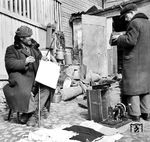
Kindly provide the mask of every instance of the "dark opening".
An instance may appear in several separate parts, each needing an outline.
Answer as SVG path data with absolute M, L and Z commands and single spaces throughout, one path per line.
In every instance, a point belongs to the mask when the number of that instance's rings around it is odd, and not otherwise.
M 126 31 L 126 29 L 128 24 L 127 20 L 126 22 L 124 18 L 120 18 L 120 16 L 116 16 L 114 17 L 113 18 L 113 31 L 116 32 L 121 32 Z
M 126 22 L 124 18 L 120 18 L 120 16 L 116 16 L 112 18 L 113 20 L 112 27 L 113 25 L 113 32 L 125 32 L 128 24 L 128 22 Z M 117 51 L 118 59 L 117 58 L 118 66 L 118 73 L 121 73 L 122 72 L 122 68 L 123 56 L 123 50 L 122 49 L 117 47 Z

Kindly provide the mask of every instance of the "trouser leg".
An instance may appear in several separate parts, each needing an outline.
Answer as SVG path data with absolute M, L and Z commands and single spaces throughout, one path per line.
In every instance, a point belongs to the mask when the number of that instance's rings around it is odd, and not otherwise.
M 45 86 L 42 86 L 40 89 L 40 109 L 41 111 L 47 101 L 47 99 L 48 99 L 50 94 L 50 90 L 49 87 Z M 36 106 L 38 106 L 38 100 L 39 92 L 35 97 Z
M 42 86 L 40 89 L 40 110 L 43 108 L 50 94 L 50 92 L 49 87 L 45 86 Z M 32 95 L 29 101 L 29 108 L 27 113 L 28 113 L 32 112 L 36 110 L 37 107 L 38 109 L 38 99 L 39 93 L 37 93 L 37 96 L 36 94 L 35 99 Z
M 150 113 L 150 94 L 144 94 L 146 95 L 141 95 L 140 98 L 141 104 L 140 105 L 141 109 L 141 113 Z
M 140 116 L 141 115 L 140 104 L 140 97 L 138 96 L 130 96 L 127 98 L 128 106 L 129 115 L 136 116 Z
M 37 107 L 37 106 L 35 102 L 35 100 L 31 92 L 31 96 L 29 102 L 28 112 L 26 113 L 30 113 L 35 111 Z

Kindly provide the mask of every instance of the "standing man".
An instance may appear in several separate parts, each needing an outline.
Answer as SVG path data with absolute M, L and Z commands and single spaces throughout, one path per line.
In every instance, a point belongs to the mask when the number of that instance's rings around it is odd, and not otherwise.
M 150 119 L 150 96 L 149 92 L 150 88 L 150 23 L 147 16 L 143 13 L 138 13 L 136 4 L 127 4 L 121 11 L 121 17 L 122 17 L 126 18 L 124 19 L 129 22 L 126 33 L 123 35 L 117 36 L 115 35 L 111 38 L 117 40 L 117 44 L 119 48 L 123 48 L 123 70 L 122 87 L 122 91 L 123 95 L 127 98 L 127 102 L 129 107 L 129 115 L 133 121 L 138 121 L 140 120 L 140 116 L 145 120 L 149 121 Z
M 39 65 L 39 61 L 42 59 L 42 55 L 39 49 L 38 50 L 39 45 L 35 40 L 31 39 L 32 33 L 32 29 L 26 26 L 21 26 L 21 27 L 17 29 L 16 34 L 14 40 L 14 44 L 10 46 L 6 49 L 5 60 L 5 65 L 8 75 L 9 79 L 9 83 L 8 84 L 4 86 L 3 90 L 8 104 L 10 108 L 14 111 L 23 113 L 20 121 L 23 123 L 27 123 L 28 126 L 34 126 L 37 124 L 38 100 L 37 90 L 37 86 L 35 86 L 35 78 L 37 70 Z M 43 85 L 41 85 L 41 113 L 43 109 L 46 102 L 50 95 L 49 88 Z

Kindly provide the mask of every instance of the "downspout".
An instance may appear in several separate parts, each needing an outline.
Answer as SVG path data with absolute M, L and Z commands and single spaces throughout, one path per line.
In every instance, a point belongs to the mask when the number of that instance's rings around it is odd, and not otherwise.
M 105 9 L 105 0 L 102 0 L 102 9 Z

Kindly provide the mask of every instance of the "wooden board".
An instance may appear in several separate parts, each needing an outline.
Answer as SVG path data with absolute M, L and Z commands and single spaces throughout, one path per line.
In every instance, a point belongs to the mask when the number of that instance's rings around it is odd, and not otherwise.
M 87 65 L 87 71 L 93 70 L 91 71 L 98 73 L 102 76 L 107 76 L 108 74 L 108 61 L 107 56 L 106 39 L 106 18 L 104 17 L 92 16 L 86 15 L 82 15 L 82 32 L 83 38 L 82 36 L 83 42 L 83 64 Z

